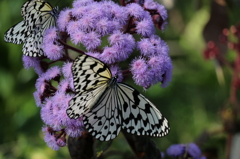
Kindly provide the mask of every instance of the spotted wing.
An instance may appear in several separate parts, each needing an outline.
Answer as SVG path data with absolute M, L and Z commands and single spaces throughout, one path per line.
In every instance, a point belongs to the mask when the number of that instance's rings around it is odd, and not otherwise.
M 127 85 L 122 83 L 117 83 L 118 89 L 118 105 L 122 111 L 121 113 L 123 122 L 122 125 L 122 129 L 126 130 L 129 133 L 137 135 L 146 135 L 150 136 L 159 137 L 165 136 L 169 132 L 170 128 L 167 120 L 155 106 L 154 104 L 136 90 L 133 88 Z
M 90 132 L 92 136 L 101 141 L 106 141 L 111 140 L 117 137 L 121 129 L 122 121 L 121 111 L 121 107 L 118 106 L 121 102 L 119 98 L 118 99 L 118 94 L 117 87 L 107 87 L 104 92 L 95 104 L 96 104 L 94 108 L 90 111 L 87 113 L 83 115 L 83 119 L 85 128 Z
M 79 55 L 75 60 L 72 66 L 72 70 L 73 76 L 74 86 L 76 94 L 74 98 L 70 101 L 69 106 L 67 110 L 67 113 L 70 118 L 77 118 L 83 114 L 84 113 L 88 112 L 94 105 L 97 100 L 102 94 L 106 88 L 108 83 L 112 76 L 110 71 L 109 69 L 105 64 L 98 60 L 89 56 L 85 55 Z
M 4 41 L 7 42 L 13 43 L 16 44 L 20 44 L 24 43 L 26 39 L 30 34 L 29 28 L 26 26 L 24 21 L 22 21 L 18 23 L 9 29 L 4 35 Z
M 37 32 L 39 33 L 32 33 L 29 35 L 24 43 L 22 51 L 23 51 L 24 55 L 34 57 L 39 57 L 44 55 L 43 52 L 42 48 L 41 48 L 43 37 L 42 32 Z

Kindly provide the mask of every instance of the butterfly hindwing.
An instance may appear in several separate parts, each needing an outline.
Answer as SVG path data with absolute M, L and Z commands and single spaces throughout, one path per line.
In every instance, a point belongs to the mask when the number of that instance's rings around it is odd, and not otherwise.
M 24 55 L 34 57 L 39 57 L 43 55 L 43 51 L 41 47 L 42 43 L 43 36 L 41 32 L 37 32 L 39 33 L 31 33 L 24 43 L 22 50 L 24 54 Z
M 117 91 L 117 87 L 113 88 L 106 88 L 102 95 L 95 104 L 97 105 L 89 112 L 85 114 L 83 114 L 83 119 L 85 127 L 91 134 L 93 136 L 101 141 L 107 141 L 113 139 L 117 137 L 121 129 L 122 123 L 122 117 L 121 115 L 122 111 L 120 106 L 119 108 L 119 101 Z

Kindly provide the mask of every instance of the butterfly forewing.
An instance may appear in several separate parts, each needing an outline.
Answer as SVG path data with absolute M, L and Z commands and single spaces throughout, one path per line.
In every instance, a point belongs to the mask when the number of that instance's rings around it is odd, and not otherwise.
M 106 88 L 107 87 L 107 83 L 109 82 L 111 78 L 111 74 L 110 70 L 106 67 L 106 65 L 99 61 L 86 55 L 81 55 L 76 58 L 72 66 L 72 70 L 74 82 L 74 86 L 76 94 L 74 98 L 70 101 L 69 107 L 67 111 L 68 116 L 71 118 L 76 118 L 92 109 L 92 108 L 97 100 L 102 94 Z
M 81 55 L 76 58 L 73 64 L 72 69 L 73 76 L 74 82 L 74 87 L 76 92 L 81 94 L 95 89 L 106 83 L 110 80 L 112 76 L 110 71 L 106 65 L 100 61 L 86 55 Z
M 122 128 L 126 130 L 129 133 L 140 135 L 158 136 L 159 137 L 164 136 L 168 133 L 169 129 L 168 122 L 166 119 L 156 107 L 145 97 L 136 90 L 131 87 L 127 85 L 122 83 L 118 83 L 118 89 L 119 107 L 122 107 L 122 113 L 123 121 Z
M 48 3 L 47 3 L 43 0 L 31 0 L 33 1 L 28 1 L 24 3 L 21 10 L 21 15 L 22 13 L 23 18 L 26 23 L 34 28 L 36 24 L 42 23 L 41 22 L 41 20 L 38 20 L 43 18 L 41 17 L 47 14 L 49 15 L 50 14 L 54 11 L 53 10 L 52 6 Z
M 16 44 L 22 44 L 30 34 L 29 28 L 26 26 L 24 21 L 22 21 L 18 23 L 11 28 L 5 33 L 4 37 L 4 41 L 7 42 L 13 43 Z

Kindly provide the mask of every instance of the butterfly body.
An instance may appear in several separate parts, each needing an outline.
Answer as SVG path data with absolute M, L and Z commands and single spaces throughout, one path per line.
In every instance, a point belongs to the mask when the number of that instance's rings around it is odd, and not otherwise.
M 43 51 L 41 47 L 45 30 L 51 27 L 56 26 L 56 21 L 58 13 L 58 9 L 56 8 L 52 8 L 52 6 L 48 3 L 42 0 L 32 0 L 24 3 L 21 9 L 21 13 L 24 20 L 20 22 L 15 25 L 6 32 L 4 36 L 4 41 L 16 44 L 20 44 L 24 43 L 23 48 L 22 50 L 24 54 L 28 56 L 35 57 L 44 56 Z
M 82 115 L 85 128 L 96 138 L 102 141 L 106 141 L 116 138 L 122 128 L 123 129 L 130 133 L 138 135 L 146 135 L 160 137 L 166 135 L 170 129 L 167 120 L 153 104 L 137 90 L 124 83 L 117 82 L 117 76 L 112 77 L 110 70 L 106 64 L 94 58 L 87 55 L 79 55 L 75 60 L 72 66 L 73 77 L 76 94 L 69 103 L 69 106 L 66 112 L 70 118 L 77 119 Z

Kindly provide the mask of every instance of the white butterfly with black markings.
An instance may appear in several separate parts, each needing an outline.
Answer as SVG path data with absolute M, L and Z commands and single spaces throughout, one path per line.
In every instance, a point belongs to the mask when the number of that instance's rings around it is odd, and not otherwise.
M 56 26 L 56 21 L 58 14 L 58 9 L 56 8 L 52 8 L 52 6 L 48 3 L 43 0 L 32 0 L 24 3 L 21 9 L 21 13 L 23 18 L 23 20 L 12 27 L 5 33 L 4 37 L 4 41 L 16 44 L 20 44 L 24 43 L 22 51 L 26 56 L 37 57 L 44 56 L 43 51 L 41 47 L 45 30 L 51 27 Z
M 107 141 L 117 137 L 121 129 L 125 130 L 129 133 L 139 135 L 146 135 L 158 137 L 164 136 L 169 133 L 170 128 L 167 120 L 155 106 L 145 97 L 133 88 L 126 84 L 117 82 L 117 76 L 112 77 L 110 70 L 107 65 L 97 59 L 87 55 L 79 55 L 75 60 L 72 66 L 72 70 L 76 94 L 69 103 L 69 106 L 66 112 L 70 118 L 76 119 L 82 116 L 85 128 L 97 139 L 101 141 Z

